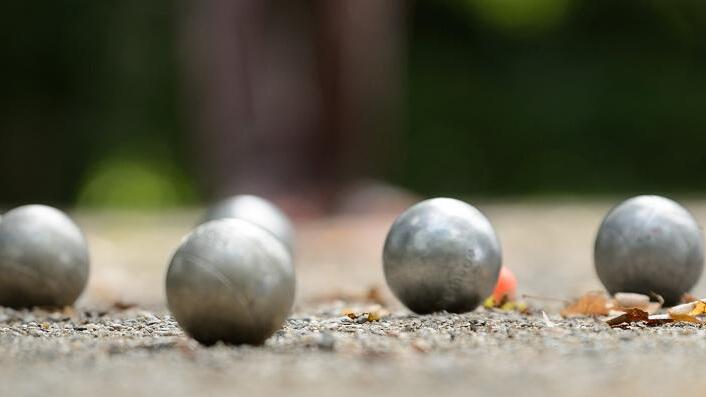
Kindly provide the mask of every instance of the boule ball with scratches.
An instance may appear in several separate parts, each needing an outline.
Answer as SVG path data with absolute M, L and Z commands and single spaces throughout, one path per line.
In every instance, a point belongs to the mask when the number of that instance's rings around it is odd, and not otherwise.
M 186 236 L 173 256 L 166 275 L 166 290 L 168 306 L 174 317 L 187 333 L 200 342 L 207 345 L 220 341 L 231 344 L 261 344 L 276 330 L 282 326 L 293 304 L 295 292 L 295 275 L 290 253 L 280 241 L 261 227 L 239 219 L 228 218 L 204 223 Z
M 81 231 L 69 217 L 58 209 L 42 205 L 26 205 L 14 209 L 6 213 L 0 221 L 0 305 L 16 308 L 38 306 L 64 306 L 73 304 L 82 292 L 87 282 L 89 273 L 89 254 L 86 241 Z
M 628 199 L 615 207 L 607 214 L 600 227 L 595 241 L 594 258 L 595 267 L 600 280 L 611 294 L 618 292 L 632 292 L 646 294 L 655 293 L 661 295 L 668 304 L 674 304 L 697 283 L 703 269 L 703 255 L 704 245 L 702 231 L 692 215 L 681 205 L 667 198 L 653 195 L 644 195 Z
M 487 218 L 474 207 L 459 200 L 447 198 L 435 198 L 420 202 L 408 209 L 395 220 L 386 238 L 383 251 L 383 264 L 386 281 L 395 296 L 412 311 L 422 314 L 440 311 L 459 313 L 471 311 L 491 294 L 497 281 L 501 266 L 501 246 L 494 230 Z
M 291 252 L 293 248 L 294 233 L 294 229 L 290 220 L 284 212 L 271 202 L 258 196 L 252 195 L 237 195 L 220 201 L 208 209 L 201 223 L 224 218 L 235 218 L 245 220 L 253 223 L 261 227 L 275 235 L 279 240 L 283 242 Z

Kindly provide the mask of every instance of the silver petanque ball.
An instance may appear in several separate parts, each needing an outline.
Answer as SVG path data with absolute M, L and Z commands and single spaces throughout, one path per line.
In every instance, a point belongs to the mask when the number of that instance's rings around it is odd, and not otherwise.
M 703 237 L 700 227 L 690 213 L 678 203 L 660 196 L 646 195 L 628 199 L 611 210 L 604 219 L 599 229 L 595 243 L 594 256 L 595 267 L 599 278 L 610 293 L 623 292 L 635 292 L 645 294 L 653 292 L 662 296 L 667 303 L 676 304 L 683 293 L 688 292 L 697 282 L 703 270 Z
M 252 195 L 238 195 L 223 200 L 217 203 L 208 210 L 202 222 L 203 223 L 213 220 L 225 218 L 235 218 L 245 220 L 253 223 L 261 227 L 275 235 L 291 252 L 293 247 L 294 233 L 294 229 L 290 220 L 279 208 L 269 201 L 260 197 Z
M 169 309 L 186 332 L 201 343 L 209 345 L 219 341 L 232 344 L 261 344 L 276 330 L 282 326 L 293 304 L 295 292 L 295 273 L 289 252 L 281 242 L 262 228 L 246 221 L 231 218 L 211 221 L 199 226 L 185 238 L 173 256 L 166 277 L 166 292 Z
M 87 282 L 89 271 L 89 255 L 86 241 L 82 233 L 72 220 L 62 212 L 54 208 L 42 205 L 28 205 L 13 209 L 5 214 L 0 222 L 0 305 L 18 308 L 36 306 L 64 306 L 73 304 L 83 290 Z
M 435 198 L 418 203 L 407 210 L 396 219 L 387 235 L 383 251 L 383 267 L 387 283 L 396 297 L 412 311 L 422 314 L 445 310 L 449 312 L 461 313 L 475 309 L 479 303 L 491 294 L 497 281 L 501 265 L 501 246 L 493 228 L 486 217 L 474 207 L 458 200 L 447 198 Z

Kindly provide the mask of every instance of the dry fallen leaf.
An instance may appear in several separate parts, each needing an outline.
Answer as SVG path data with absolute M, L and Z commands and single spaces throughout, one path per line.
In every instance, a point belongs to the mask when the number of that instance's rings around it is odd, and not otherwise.
M 577 300 L 568 305 L 561 310 L 561 314 L 563 317 L 586 316 L 604 316 L 609 314 L 608 303 L 606 296 L 602 293 L 593 291 L 585 294 Z
M 663 325 L 665 324 L 674 322 L 674 320 L 670 318 L 670 319 L 661 318 L 657 319 L 655 319 L 649 318 L 645 323 L 646 325 L 651 327 Z
M 622 325 L 636 322 L 647 321 L 649 317 L 648 313 L 640 309 L 634 308 L 635 309 L 630 309 L 623 314 L 608 320 L 606 322 L 609 326 L 613 327 L 617 327 Z
M 666 319 L 658 318 L 650 319 L 649 314 L 645 311 L 637 308 L 628 309 L 624 314 L 623 314 L 608 320 L 606 323 L 612 328 L 627 328 L 634 323 L 641 323 L 649 327 L 657 326 L 672 322 L 675 320 L 673 319 Z
M 359 310 L 348 308 L 342 310 L 341 314 L 353 320 L 365 322 L 369 322 L 378 321 L 384 317 L 388 316 L 390 314 L 388 310 L 379 305 L 372 305 L 365 309 Z
M 673 307 L 668 310 L 668 314 L 670 318 L 676 321 L 690 322 L 691 323 L 702 324 L 703 322 L 695 316 L 701 316 L 706 314 L 706 300 L 701 299 L 690 302 L 678 305 Z
M 616 315 L 634 308 L 640 309 L 652 315 L 661 309 L 663 301 L 660 301 L 659 296 L 655 295 L 658 302 L 650 302 L 650 296 L 636 293 L 618 292 L 611 299 L 602 292 L 593 291 L 587 293 L 578 299 L 568 305 L 561 311 L 561 315 L 565 317 L 586 316 L 597 316 Z

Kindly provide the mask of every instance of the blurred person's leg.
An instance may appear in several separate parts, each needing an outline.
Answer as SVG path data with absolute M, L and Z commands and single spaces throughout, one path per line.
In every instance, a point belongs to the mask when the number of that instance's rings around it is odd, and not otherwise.
M 318 134 L 318 107 L 312 50 L 301 26 L 306 24 L 273 9 L 274 3 L 260 0 L 202 0 L 192 2 L 188 10 L 185 37 L 188 46 L 195 98 L 198 140 L 201 153 L 203 182 L 210 195 L 219 196 L 245 192 L 270 196 L 279 195 L 308 188 L 309 163 L 316 154 L 312 150 Z
M 405 30 L 403 1 L 356 0 L 336 1 L 318 0 L 319 29 L 317 38 L 320 51 L 320 71 L 323 99 L 323 129 L 330 133 L 327 144 L 339 149 L 338 169 L 339 177 L 348 182 L 359 178 L 378 176 L 386 171 L 385 162 L 389 161 L 398 128 L 399 108 L 405 74 L 403 58 Z
M 403 151 L 399 146 L 398 136 L 401 113 L 401 101 L 404 93 L 406 36 L 404 1 L 349 0 L 337 1 L 318 0 L 319 31 L 317 37 L 319 49 L 320 74 L 323 98 L 322 126 L 329 134 L 323 142 L 331 148 L 337 148 L 336 168 L 339 194 L 337 205 L 338 210 L 355 212 L 404 207 L 409 204 L 410 195 L 396 188 L 371 179 L 385 178 Z
M 394 128 L 384 124 L 394 118 L 385 117 L 394 107 L 401 77 L 399 72 L 402 14 L 398 2 L 361 1 L 273 2 L 254 0 L 237 1 L 207 0 L 189 3 L 185 33 L 198 123 L 198 140 L 204 173 L 204 184 L 210 194 L 220 196 L 237 193 L 262 194 L 297 212 L 312 213 L 327 207 L 333 195 L 345 180 L 368 174 L 382 159 L 372 153 L 388 144 Z

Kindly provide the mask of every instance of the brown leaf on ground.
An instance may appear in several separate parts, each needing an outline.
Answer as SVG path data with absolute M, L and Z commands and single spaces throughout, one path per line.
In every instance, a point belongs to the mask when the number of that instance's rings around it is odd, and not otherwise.
M 647 312 L 640 309 L 635 308 L 629 309 L 623 314 L 608 320 L 606 322 L 609 326 L 614 327 L 622 325 L 637 322 L 646 321 L 650 318 Z
M 355 321 L 370 322 L 378 321 L 385 317 L 389 316 L 390 312 L 381 306 L 376 304 L 368 307 L 364 309 L 355 309 L 347 308 L 342 310 L 341 314 Z
M 607 297 L 602 293 L 593 291 L 585 294 L 577 300 L 563 308 L 560 313 L 564 317 L 587 316 L 604 316 L 609 314 L 608 303 Z
M 656 326 L 660 326 L 665 324 L 674 322 L 674 320 L 672 319 L 648 319 L 645 323 L 645 325 L 652 327 Z
M 629 309 L 624 313 L 605 322 L 612 328 L 619 328 L 626 329 L 632 324 L 637 323 L 641 323 L 649 327 L 655 327 L 673 322 L 675 319 L 667 318 L 651 319 L 649 314 L 645 311 L 640 309 Z
M 623 314 L 606 321 L 607 324 L 612 328 L 627 328 L 634 323 L 642 323 L 647 326 L 651 327 L 673 322 L 675 319 L 650 319 L 648 313 L 642 309 L 632 308 L 634 309 L 629 309 Z

